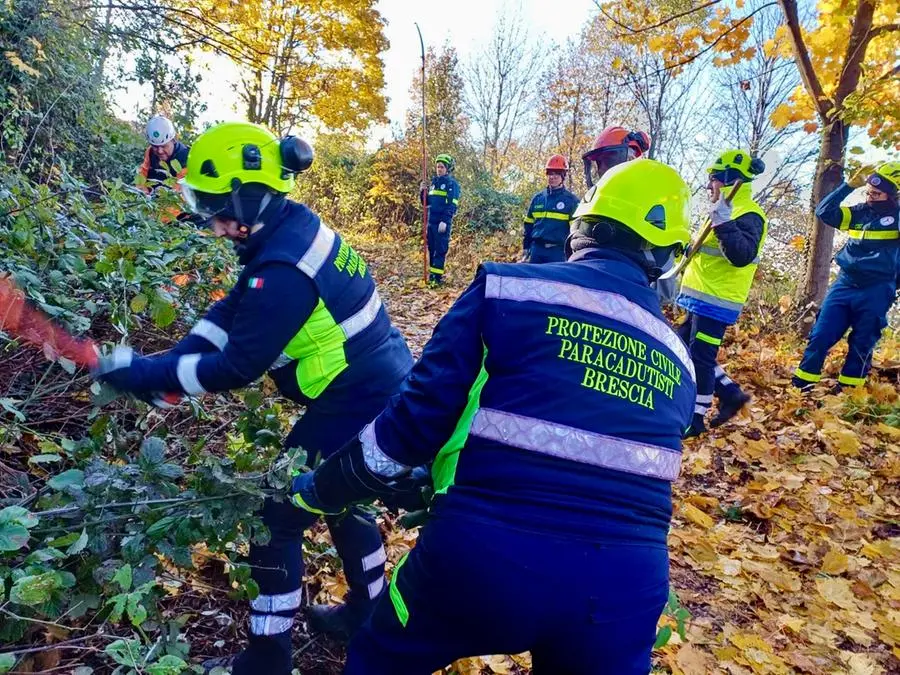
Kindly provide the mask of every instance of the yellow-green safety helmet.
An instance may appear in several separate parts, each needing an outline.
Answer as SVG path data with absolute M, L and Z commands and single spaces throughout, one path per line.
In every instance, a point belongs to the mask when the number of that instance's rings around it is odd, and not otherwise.
M 877 167 L 874 174 L 870 176 L 867 180 L 869 184 L 887 194 L 895 197 L 900 191 L 900 162 L 887 162 Z
M 449 154 L 443 153 L 436 156 L 434 162 L 444 164 L 448 171 L 452 170 L 454 168 L 455 164 L 453 157 Z
M 750 152 L 742 149 L 731 149 L 723 152 L 707 169 L 708 173 L 721 180 L 726 184 L 730 184 L 739 178 L 743 181 L 750 181 L 765 170 L 765 164 L 761 159 L 753 157 Z
M 286 170 L 282 163 L 279 139 L 267 129 L 259 125 L 242 122 L 226 122 L 213 127 L 199 136 L 191 147 L 188 157 L 187 173 L 181 182 L 195 191 L 211 194 L 224 194 L 233 190 L 235 178 L 242 183 L 261 183 L 278 192 L 289 193 L 294 185 L 294 173 Z
M 588 221 L 601 218 L 609 219 L 626 228 L 655 247 L 667 247 L 679 244 L 683 246 L 690 241 L 690 212 L 691 194 L 690 189 L 675 169 L 663 163 L 649 159 L 636 159 L 611 167 L 587 193 L 575 212 L 574 217 Z

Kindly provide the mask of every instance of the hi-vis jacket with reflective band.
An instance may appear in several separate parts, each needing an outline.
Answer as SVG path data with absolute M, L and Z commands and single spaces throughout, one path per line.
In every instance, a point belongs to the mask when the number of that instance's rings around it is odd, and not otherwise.
M 172 157 L 167 161 L 160 160 L 149 146 L 146 150 L 143 161 L 138 170 L 136 185 L 152 187 L 154 183 L 162 183 L 171 178 L 181 178 L 185 175 L 190 147 L 176 140 Z
M 528 250 L 531 245 L 532 241 L 563 246 L 569 233 L 571 218 L 579 203 L 579 198 L 563 186 L 555 189 L 546 188 L 534 196 L 523 220 L 524 228 L 523 249 Z
M 751 288 L 767 232 L 767 219 L 761 208 L 752 198 L 752 185 L 746 182 L 738 190 L 732 200 L 732 220 L 719 226 L 726 228 L 752 213 L 762 219 L 763 225 L 754 257 L 751 263 L 738 267 L 726 256 L 714 229 L 684 273 L 678 304 L 690 311 L 728 324 L 736 322 Z
M 460 188 L 458 182 L 448 174 L 442 177 L 434 176 L 427 194 L 428 220 L 431 223 L 445 222 L 449 225 L 458 208 L 460 196 Z
M 298 402 L 337 409 L 378 392 L 393 392 L 413 363 L 405 342 L 390 321 L 365 264 L 359 255 L 303 205 L 287 202 L 281 216 L 250 237 L 240 259 L 245 266 L 234 288 L 195 325 L 188 336 L 163 357 L 138 361 L 135 391 L 181 391 L 191 394 L 240 388 L 269 372 L 284 395 Z
M 678 476 L 681 460 L 681 437 L 692 416 L 696 388 L 689 352 L 667 323 L 642 269 L 615 251 L 580 251 L 570 262 L 539 265 L 484 264 L 473 282 L 442 320 L 397 397 L 359 436 L 367 455 L 414 467 L 435 458 L 436 514 L 479 519 L 529 530 L 593 539 L 665 546 L 671 511 L 671 483 Z
M 900 284 L 900 216 L 896 205 L 884 201 L 883 205 L 873 206 L 864 203 L 846 207 L 839 204 L 854 190 L 849 185 L 843 184 L 822 200 L 816 209 L 816 215 L 824 223 L 845 232 L 850 237 L 835 259 L 845 275 L 857 286 L 866 286 L 876 283 L 891 282 Z

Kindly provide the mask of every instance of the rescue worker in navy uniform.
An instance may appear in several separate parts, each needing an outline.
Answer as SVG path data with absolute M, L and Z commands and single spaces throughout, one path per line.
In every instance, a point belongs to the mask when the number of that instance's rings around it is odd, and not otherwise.
M 548 186 L 532 198 L 523 222 L 524 227 L 523 246 L 523 261 L 534 263 L 557 262 L 565 261 L 564 245 L 569 233 L 569 223 L 579 203 L 579 198 L 563 186 L 569 169 L 568 162 L 564 156 L 557 154 L 550 157 L 545 165 Z
M 429 285 L 436 286 L 441 285 L 445 271 L 445 261 L 449 246 L 452 229 L 452 219 L 456 213 L 459 204 L 460 192 L 459 184 L 451 174 L 454 167 L 454 159 L 448 154 L 440 154 L 435 159 L 435 175 L 432 179 L 426 196 L 424 183 L 422 187 L 423 199 L 426 205 L 428 214 L 427 239 L 429 258 Z
M 817 217 L 824 223 L 847 233 L 850 238 L 835 258 L 841 271 L 825 297 L 802 360 L 793 377 L 792 384 L 803 390 L 811 389 L 821 378 L 821 371 L 828 352 L 842 337 L 849 327 L 848 351 L 836 388 L 863 385 L 870 366 L 872 353 L 887 323 L 887 315 L 900 285 L 900 218 L 898 214 L 898 191 L 900 187 L 900 162 L 890 162 L 880 166 L 866 178 L 869 169 L 862 169 L 822 200 L 816 210 Z M 866 203 L 847 207 L 840 204 L 852 191 L 867 184 Z
M 318 456 L 328 457 L 357 434 L 399 388 L 413 362 L 403 338 L 392 325 L 363 259 L 305 206 L 285 198 L 294 185 L 294 173 L 311 165 L 312 149 L 291 136 L 280 141 L 263 127 L 245 123 L 225 123 L 206 131 L 193 146 L 182 191 L 190 207 L 212 222 L 216 234 L 234 240 L 243 270 L 234 288 L 169 352 L 153 357 L 139 357 L 123 346 L 101 360 L 96 376 L 119 390 L 155 400 L 154 391 L 195 395 L 244 387 L 268 372 L 284 396 L 307 407 L 285 440 L 285 449 L 303 447 L 311 465 Z M 317 518 L 283 501 L 267 500 L 261 516 L 272 535 L 268 545 L 250 545 L 250 564 L 260 595 L 251 602 L 249 647 L 229 663 L 236 674 L 285 674 L 291 671 L 291 625 L 301 602 L 303 533 Z M 383 591 L 385 554 L 377 524 L 357 509 L 326 519 L 350 587 L 345 604 L 335 608 L 320 606 L 309 608 L 312 627 L 347 636 L 365 620 Z
M 146 129 L 147 139 L 150 145 L 146 150 L 143 161 L 139 168 L 136 183 L 139 188 L 149 192 L 168 180 L 174 178 L 180 179 L 185 175 L 190 147 L 177 140 L 174 124 L 166 117 L 158 115 L 149 120 Z
M 713 230 L 685 271 L 677 304 L 689 312 L 678 332 L 690 348 L 697 376 L 697 397 L 694 417 L 685 437 L 693 437 L 706 432 L 705 416 L 711 406 L 714 394 L 719 400 L 719 412 L 711 422 L 711 427 L 721 426 L 736 414 L 751 399 L 717 362 L 718 352 L 728 326 L 737 322 L 752 285 L 767 231 L 767 219 L 761 207 L 753 200 L 751 181 L 765 169 L 764 163 L 744 150 L 727 150 L 710 166 L 708 187 L 713 205 L 710 215 Z M 740 180 L 741 186 L 732 194 L 730 204 L 725 198 Z
M 538 265 L 486 263 L 440 323 L 397 397 L 359 435 L 312 472 L 297 476 L 292 487 L 294 503 L 313 512 L 340 513 L 347 505 L 386 494 L 411 468 L 434 458 L 435 495 L 431 516 L 412 551 L 395 568 L 389 593 L 350 643 L 345 670 L 346 675 L 427 675 L 464 656 L 531 651 L 535 674 L 647 675 L 658 620 L 668 594 L 667 534 L 672 510 L 671 485 L 680 471 L 682 431 L 691 419 L 695 393 L 693 369 L 687 349 L 664 319 L 649 282 L 688 240 L 690 190 L 674 169 L 652 160 L 637 160 L 612 168 L 580 204 L 567 246 L 568 262 Z

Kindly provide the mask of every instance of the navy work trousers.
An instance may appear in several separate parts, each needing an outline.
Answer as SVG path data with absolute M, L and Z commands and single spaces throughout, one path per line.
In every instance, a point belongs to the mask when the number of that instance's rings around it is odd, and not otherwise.
M 848 337 L 848 353 L 839 377 L 840 384 L 855 386 L 863 384 L 871 363 L 872 353 L 887 323 L 887 314 L 895 299 L 896 288 L 894 282 L 884 282 L 862 287 L 856 286 L 841 274 L 828 291 L 813 328 L 797 374 L 803 380 L 814 382 L 820 380 L 823 364 L 828 352 L 844 335 L 849 328 L 851 332 Z
M 531 244 L 528 262 L 533 263 L 541 263 L 566 262 L 565 254 L 563 245 L 547 245 L 543 242 L 536 241 Z
M 687 319 L 678 327 L 678 333 L 689 349 L 695 369 L 697 389 L 695 408 L 695 414 L 703 418 L 711 406 L 714 393 L 721 400 L 733 400 L 741 394 L 740 387 L 728 377 L 724 370 L 717 362 L 717 355 L 728 325 L 720 321 L 693 313 L 689 313 Z
M 458 659 L 477 655 L 531 652 L 534 675 L 645 675 L 649 672 L 657 622 L 668 596 L 668 556 L 666 548 L 594 543 L 511 529 L 501 524 L 438 515 L 425 526 L 408 558 L 395 569 L 391 591 L 380 599 L 372 616 L 350 643 L 344 675 L 428 675 Z
M 445 261 L 449 248 L 452 226 L 450 222 L 446 222 L 446 230 L 442 233 L 438 231 L 439 223 L 429 221 L 427 228 L 427 239 L 429 258 L 430 273 L 434 279 L 436 276 L 439 280 L 445 271 Z
M 301 604 L 301 592 L 304 569 L 302 546 L 304 531 L 316 522 L 317 516 L 294 506 L 286 501 L 278 502 L 270 499 L 265 502 L 261 515 L 272 536 L 265 546 L 250 544 L 250 559 L 253 578 L 259 586 L 259 596 L 251 602 L 249 646 L 237 659 L 232 672 L 236 675 L 289 675 L 292 669 L 291 631 L 294 617 Z M 349 588 L 345 601 L 357 608 L 373 605 L 383 591 L 385 554 L 378 526 L 370 516 L 355 508 L 343 514 L 326 518 L 334 546 L 341 560 Z M 338 450 L 382 410 L 388 397 L 383 395 L 360 399 L 343 414 L 325 413 L 311 409 L 297 422 L 285 441 L 285 448 L 303 447 L 307 451 L 309 463 L 315 461 L 316 453 L 326 457 Z

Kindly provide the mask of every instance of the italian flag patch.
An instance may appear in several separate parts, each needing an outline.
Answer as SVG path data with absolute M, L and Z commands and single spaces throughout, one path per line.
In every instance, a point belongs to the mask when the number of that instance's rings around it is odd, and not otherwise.
M 259 289 L 263 288 L 264 282 L 262 278 L 255 277 L 251 277 L 248 281 L 248 288 L 255 289 Z

